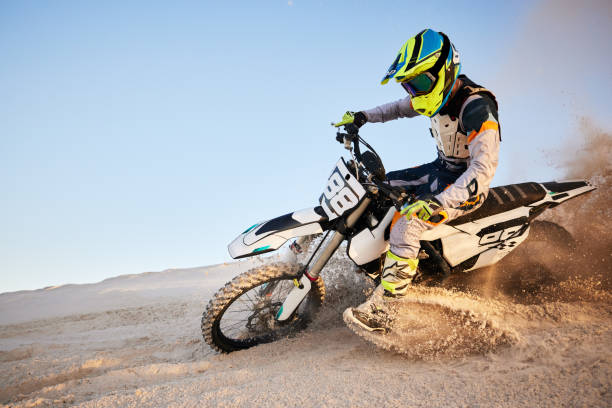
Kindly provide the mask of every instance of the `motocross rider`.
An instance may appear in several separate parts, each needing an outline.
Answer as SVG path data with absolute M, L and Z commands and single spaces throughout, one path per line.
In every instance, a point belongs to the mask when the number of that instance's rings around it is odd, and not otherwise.
M 394 77 L 409 95 L 402 99 L 367 110 L 346 113 L 336 127 L 344 125 L 360 127 L 369 122 L 384 122 L 400 118 L 409 118 L 424 115 L 431 118 L 431 134 L 437 145 L 438 158 L 430 163 L 411 168 L 389 172 L 386 179 L 392 186 L 400 186 L 417 196 L 418 200 L 404 206 L 400 212 L 401 216 L 391 229 L 390 248 L 385 258 L 380 285 L 369 300 L 351 311 L 352 320 L 367 330 L 379 330 L 391 319 L 387 310 L 391 300 L 405 295 L 417 272 L 420 237 L 423 232 L 449 220 L 459 217 L 477 209 L 486 197 L 498 163 L 499 146 L 501 141 L 496 98 L 490 91 L 476 84 L 464 75 L 459 75 L 461 66 L 458 52 L 444 33 L 425 28 L 402 46 L 381 83 L 385 84 Z

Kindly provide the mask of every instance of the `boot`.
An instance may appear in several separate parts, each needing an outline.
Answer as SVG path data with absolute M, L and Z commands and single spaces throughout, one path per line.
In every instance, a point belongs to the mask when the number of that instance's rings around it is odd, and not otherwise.
M 350 308 L 345 311 L 344 316 L 346 322 L 355 324 L 368 331 L 377 331 L 388 332 L 393 322 L 392 304 L 394 300 L 403 296 L 406 292 L 415 275 L 418 264 L 418 259 L 407 259 L 401 258 L 388 251 L 382 274 L 381 283 L 368 300 L 356 308 Z
M 388 251 L 382 273 L 381 283 L 386 292 L 394 296 L 403 296 L 416 275 L 418 263 L 418 259 L 410 259 L 402 258 Z

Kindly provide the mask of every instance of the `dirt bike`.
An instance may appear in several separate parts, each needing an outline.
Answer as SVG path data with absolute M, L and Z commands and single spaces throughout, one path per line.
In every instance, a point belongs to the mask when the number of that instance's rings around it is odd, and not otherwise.
M 403 205 L 417 199 L 411 192 L 389 185 L 380 155 L 356 132 L 337 133 L 336 138 L 351 154 L 351 160 L 340 158 L 333 169 L 320 197 L 318 206 L 297 211 L 250 226 L 227 246 L 231 257 L 237 259 L 258 255 L 277 250 L 291 239 L 298 238 L 284 249 L 293 257 L 291 262 L 272 263 L 251 269 L 230 281 L 212 297 L 202 317 L 201 328 L 204 341 L 219 352 L 230 352 L 273 341 L 296 333 L 305 328 L 325 299 L 325 285 L 320 275 L 329 260 L 345 240 L 347 255 L 366 275 L 379 282 L 393 219 Z M 595 189 L 587 180 L 539 183 L 529 182 L 491 188 L 488 197 L 477 210 L 447 222 L 443 219 L 430 220 L 441 224 L 421 235 L 417 284 L 437 285 L 451 274 L 471 271 L 497 263 L 526 239 L 534 220 L 547 209 Z M 324 234 L 304 264 L 297 263 L 297 254 L 302 253 L 314 236 Z M 361 144 L 367 149 L 361 153 Z

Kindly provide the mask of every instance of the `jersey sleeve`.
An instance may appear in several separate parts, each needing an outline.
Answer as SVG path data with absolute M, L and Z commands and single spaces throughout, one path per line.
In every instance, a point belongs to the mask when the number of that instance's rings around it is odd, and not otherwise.
M 479 96 L 466 104 L 460 119 L 468 138 L 468 148 L 470 156 L 470 162 L 466 171 L 450 186 L 436 197 L 445 208 L 452 208 L 468 210 L 479 204 L 486 196 L 497 167 L 500 141 L 500 134 L 497 109 L 494 102 L 486 96 Z
M 386 122 L 400 118 L 411 117 L 415 117 L 420 115 L 412 108 L 410 96 L 396 101 L 381 105 L 371 109 L 363 111 L 367 118 L 368 122 Z

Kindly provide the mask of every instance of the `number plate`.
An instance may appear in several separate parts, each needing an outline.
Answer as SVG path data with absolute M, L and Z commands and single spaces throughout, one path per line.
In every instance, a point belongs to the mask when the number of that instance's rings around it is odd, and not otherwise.
M 330 220 L 337 218 L 350 209 L 356 206 L 366 193 L 365 189 L 349 171 L 342 157 L 337 163 L 330 176 L 323 193 L 319 198 L 319 202 Z

